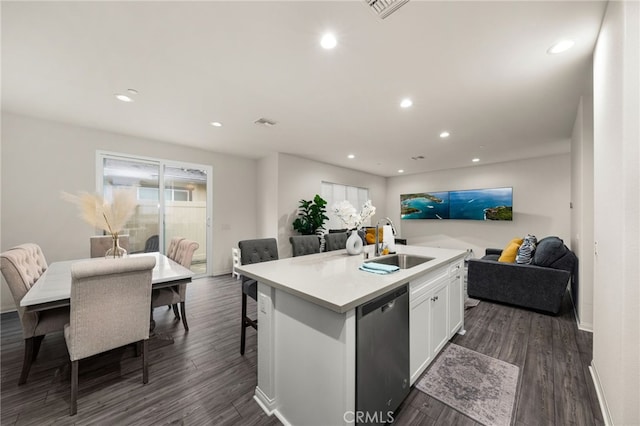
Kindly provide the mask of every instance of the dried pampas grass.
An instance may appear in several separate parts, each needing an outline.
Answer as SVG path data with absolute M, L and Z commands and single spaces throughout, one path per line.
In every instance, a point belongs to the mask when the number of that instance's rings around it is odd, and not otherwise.
M 62 198 L 78 206 L 80 210 L 80 216 L 89 224 L 105 231 L 112 235 L 116 236 L 124 229 L 127 222 L 134 212 L 137 204 L 135 195 L 131 189 L 114 189 L 112 203 L 106 202 L 101 195 L 84 192 L 80 192 L 78 195 L 62 192 Z

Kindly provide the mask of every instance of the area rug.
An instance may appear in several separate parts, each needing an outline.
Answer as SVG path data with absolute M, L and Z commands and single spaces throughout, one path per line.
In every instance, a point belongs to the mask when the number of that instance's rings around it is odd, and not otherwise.
M 519 373 L 519 367 L 508 363 L 450 343 L 442 352 L 416 384 L 416 388 L 435 398 L 476 421 L 487 426 L 509 426 L 511 422 Z
M 475 307 L 480 303 L 480 300 L 475 299 L 471 298 L 467 298 L 464 303 L 465 310 L 468 309 Z

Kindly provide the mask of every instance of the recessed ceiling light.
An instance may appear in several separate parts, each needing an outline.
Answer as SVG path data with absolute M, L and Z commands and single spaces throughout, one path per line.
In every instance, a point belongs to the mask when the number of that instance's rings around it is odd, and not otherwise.
M 573 40 L 567 40 L 569 39 L 565 40 L 562 40 L 556 43 L 547 50 L 548 55 L 549 54 L 556 54 L 564 52 L 568 50 L 572 47 L 573 47 L 575 43 Z
M 401 101 L 400 106 L 403 108 L 408 108 L 412 106 L 413 104 L 412 100 L 408 98 L 406 98 Z
M 130 97 L 126 95 L 120 94 L 116 94 L 115 97 L 119 100 L 123 102 L 133 102 L 134 100 Z
M 354 159 L 355 157 L 355 155 L 353 154 L 349 154 L 347 157 L 350 159 Z
M 439 136 L 441 137 L 439 138 L 447 138 L 451 135 L 450 134 L 448 131 L 444 131 L 442 132 L 441 132 Z
M 337 40 L 333 34 L 329 33 L 327 33 L 322 37 L 320 42 L 321 46 L 325 49 L 331 49 L 335 48 L 337 44 Z
M 403 169 L 399 169 L 398 172 L 399 173 L 404 173 L 404 170 Z
M 473 157 L 472 162 L 478 162 L 481 160 L 478 158 L 474 158 Z
M 222 127 L 222 123 L 218 122 L 211 122 L 210 124 L 215 127 Z

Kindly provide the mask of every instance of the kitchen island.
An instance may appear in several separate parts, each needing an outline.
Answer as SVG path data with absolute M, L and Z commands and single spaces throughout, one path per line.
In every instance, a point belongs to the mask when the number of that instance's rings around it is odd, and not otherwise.
M 350 256 L 343 250 L 241 266 L 237 268 L 242 275 L 258 280 L 258 383 L 254 398 L 268 414 L 275 414 L 284 424 L 301 425 L 333 425 L 353 423 L 356 417 L 356 308 L 399 287 L 409 285 L 410 376 L 412 384 L 455 332 L 463 332 L 463 261 L 466 251 L 417 246 L 397 246 L 398 252 L 433 258 L 425 263 L 385 275 L 370 273 L 358 269 L 364 260 L 362 255 Z

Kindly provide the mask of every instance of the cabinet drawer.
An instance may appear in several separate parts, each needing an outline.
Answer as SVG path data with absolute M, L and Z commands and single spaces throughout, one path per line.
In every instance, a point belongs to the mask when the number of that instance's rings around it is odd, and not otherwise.
M 463 262 L 459 262 L 457 263 L 451 264 L 449 267 L 449 276 L 453 278 L 454 278 L 463 272 Z
M 433 287 L 444 281 L 449 282 L 448 267 L 443 267 L 415 280 L 410 282 L 410 304 L 419 303 Z

